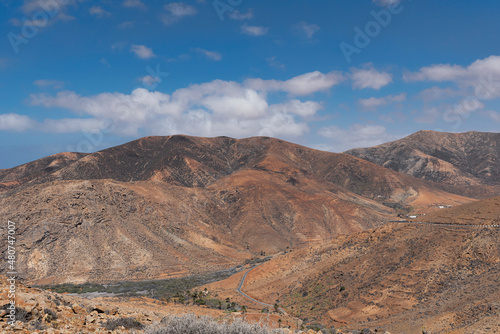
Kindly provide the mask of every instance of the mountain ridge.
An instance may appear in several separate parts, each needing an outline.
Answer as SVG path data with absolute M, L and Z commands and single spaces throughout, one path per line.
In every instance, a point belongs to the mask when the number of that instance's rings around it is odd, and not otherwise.
M 2 171 L 3 180 L 9 180 L 0 192 L 0 213 L 19 224 L 19 262 L 27 280 L 48 283 L 99 281 L 130 279 L 160 278 L 231 267 L 262 252 L 274 253 L 296 245 L 322 241 L 340 234 L 348 234 L 379 226 L 394 217 L 398 210 L 413 206 L 426 207 L 436 200 L 453 204 L 468 203 L 472 199 L 447 193 L 438 185 L 401 174 L 349 155 L 320 151 L 268 137 L 261 137 L 239 140 L 226 137 L 208 138 L 181 136 L 164 137 L 147 137 L 91 154 L 72 156 L 53 170 L 45 170 L 57 157 Z M 30 173 L 37 176 L 12 185 L 11 181 Z

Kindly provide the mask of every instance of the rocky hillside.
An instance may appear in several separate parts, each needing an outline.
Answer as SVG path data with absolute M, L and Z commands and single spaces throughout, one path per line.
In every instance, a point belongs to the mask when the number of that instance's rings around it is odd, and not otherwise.
M 482 225 L 500 225 L 500 197 L 495 197 L 484 200 L 462 205 L 457 207 L 444 209 L 435 211 L 424 216 L 419 216 L 416 220 L 429 223 L 444 224 L 460 224 L 469 225 L 473 224 Z
M 463 193 L 469 191 L 487 196 L 499 192 L 500 180 L 500 133 L 490 133 L 470 132 L 458 134 L 452 133 L 443 133 L 431 131 L 421 131 L 403 139 L 374 147 L 354 149 L 346 152 L 346 153 L 394 170 L 403 173 L 422 179 L 459 187 L 449 189 L 458 193 Z M 497 186 L 490 189 L 486 186 Z
M 243 291 L 254 298 L 269 304 L 279 303 L 289 314 L 311 322 L 317 322 L 353 330 L 367 328 L 375 332 L 420 333 L 423 328 L 433 333 L 500 333 L 500 228 L 487 228 L 414 224 L 389 224 L 373 230 L 360 232 L 349 236 L 339 236 L 331 242 L 285 253 L 251 271 L 247 276 Z M 250 302 L 234 291 L 241 280 L 229 278 L 221 282 L 213 283 L 207 286 L 211 291 L 216 291 L 223 297 L 239 298 L 237 303 Z M 500 216 L 500 205 L 494 210 Z M 457 210 L 465 212 L 466 207 Z M 468 211 L 474 217 L 475 211 Z
M 395 215 L 395 208 L 423 205 L 427 202 L 443 200 L 451 204 L 465 203 L 469 199 L 444 192 L 437 185 L 395 172 L 349 155 L 317 151 L 279 140 L 263 137 L 238 140 L 224 137 L 206 138 L 173 136 L 145 138 L 89 155 L 63 154 L 1 172 L 3 189 L 0 193 L 0 214 L 16 223 L 19 270 L 24 279 L 42 284 L 50 283 L 147 279 L 168 277 L 230 268 L 262 252 L 272 253 L 299 245 L 326 240 L 342 233 L 347 234 L 381 225 Z M 0 223 L 0 231 L 5 231 L 6 221 Z

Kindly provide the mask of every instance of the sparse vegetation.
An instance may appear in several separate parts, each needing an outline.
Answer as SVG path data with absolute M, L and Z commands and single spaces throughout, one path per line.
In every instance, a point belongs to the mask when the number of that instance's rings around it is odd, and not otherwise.
M 79 285 L 71 284 L 67 284 L 43 286 L 39 286 L 39 288 L 46 289 L 59 293 L 73 293 L 78 294 L 99 292 L 100 293 L 107 293 L 126 296 L 145 296 L 160 300 L 172 299 L 176 294 L 180 299 L 180 293 L 190 290 L 198 286 L 207 284 L 227 278 L 233 275 L 237 272 L 236 267 L 228 270 L 202 275 L 194 275 L 182 278 L 169 279 L 165 280 L 144 281 L 134 282 L 119 282 L 111 284 L 100 284 L 88 283 Z M 181 302 L 183 303 L 192 298 L 186 294 Z
M 179 316 L 172 316 L 165 318 L 160 322 L 147 327 L 144 332 L 147 334 L 197 334 L 201 333 L 206 334 L 281 334 L 284 332 L 278 329 L 273 329 L 257 324 L 249 324 L 238 319 L 231 323 L 220 323 L 209 318 L 205 317 L 198 317 L 192 314 Z
M 15 309 L 15 314 L 16 320 L 24 322 L 27 322 L 31 320 L 31 314 L 26 310 L 22 308 L 16 306 Z M 8 307 L 11 305 L 9 304 L 4 304 L 1 309 L 6 310 L 8 310 Z
M 105 328 L 112 331 L 117 329 L 122 326 L 126 329 L 143 329 L 144 325 L 140 322 L 135 319 L 128 317 L 121 317 L 119 318 L 107 320 L 103 325 L 104 329 Z
M 48 308 L 46 308 L 45 307 L 44 312 L 47 316 L 47 321 L 49 321 L 49 322 L 57 319 L 57 313 L 52 310 Z

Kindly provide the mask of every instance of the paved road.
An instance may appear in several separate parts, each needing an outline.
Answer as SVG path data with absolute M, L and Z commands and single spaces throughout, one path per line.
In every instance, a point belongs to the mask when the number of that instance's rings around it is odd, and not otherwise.
M 243 286 L 248 274 L 254 269 L 262 265 L 264 263 L 262 263 L 258 265 L 253 267 L 246 271 L 242 278 L 240 283 L 236 291 L 241 294 L 248 299 L 254 302 L 267 307 L 274 307 L 274 305 L 267 304 L 257 300 L 249 296 L 241 290 Z
M 243 276 L 239 285 L 236 291 L 242 295 L 246 298 L 254 302 L 263 306 L 271 308 L 271 309 L 274 308 L 274 305 L 268 304 L 260 301 L 248 295 L 241 290 L 243 286 L 248 274 L 254 269 L 260 266 L 265 263 L 266 262 L 264 262 L 247 270 Z M 281 308 L 278 308 L 280 312 L 286 315 L 287 314 L 285 310 Z

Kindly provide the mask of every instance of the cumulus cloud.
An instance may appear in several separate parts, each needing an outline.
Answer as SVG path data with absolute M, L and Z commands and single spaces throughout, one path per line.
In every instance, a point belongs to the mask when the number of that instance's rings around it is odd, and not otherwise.
M 222 59 L 222 55 L 219 52 L 206 50 L 201 48 L 196 48 L 195 51 L 206 56 L 208 58 L 215 61 L 219 61 Z
M 339 72 L 331 72 L 326 74 L 316 71 L 300 75 L 285 81 L 273 80 L 252 79 L 246 80 L 246 85 L 254 89 L 264 91 L 283 91 L 293 95 L 302 96 L 311 94 L 316 92 L 329 90 L 332 87 L 340 83 L 344 80 L 344 76 Z
M 296 26 L 296 28 L 304 34 L 309 39 L 311 39 L 314 35 L 316 33 L 322 29 L 316 24 L 310 24 L 306 22 L 302 21 L 303 22 L 299 22 Z
M 400 137 L 389 134 L 384 126 L 377 125 L 353 124 L 348 129 L 344 129 L 337 126 L 324 127 L 320 129 L 319 134 L 321 136 L 332 140 L 332 143 L 327 145 L 332 151 L 341 152 L 354 148 L 375 146 L 380 144 L 399 139 Z
M 369 110 L 375 110 L 382 106 L 388 105 L 388 104 L 396 102 L 402 102 L 406 100 L 407 94 L 405 93 L 401 93 L 403 94 L 395 95 L 389 95 L 384 97 L 378 98 L 373 97 L 366 99 L 360 99 L 358 102 L 364 109 Z
M 172 2 L 164 5 L 165 13 L 161 17 L 162 22 L 166 25 L 170 25 L 175 23 L 181 20 L 182 18 L 196 15 L 197 11 L 195 7 L 181 2 Z
M 487 58 L 474 61 L 473 63 L 466 67 L 449 64 L 440 64 L 424 67 L 418 71 L 405 73 L 403 77 L 407 82 L 417 81 L 452 82 L 462 87 L 472 87 L 476 97 L 482 100 L 500 98 L 500 56 L 491 56 Z
M 58 131 L 81 131 L 88 131 L 102 121 L 112 124 L 116 134 L 131 136 L 136 136 L 140 133 L 157 134 L 164 134 L 182 133 L 205 136 L 226 135 L 237 137 L 253 136 L 259 134 L 286 137 L 295 137 L 303 135 L 309 131 L 306 118 L 313 116 L 323 107 L 319 102 L 285 98 L 280 102 L 272 104 L 268 102 L 267 91 L 256 89 L 244 83 L 217 80 L 210 82 L 192 85 L 176 90 L 172 94 L 150 91 L 140 88 L 134 90 L 131 94 L 113 93 L 104 93 L 92 96 L 83 96 L 71 91 L 60 92 L 55 95 L 37 94 L 31 96 L 31 104 L 38 106 L 67 109 L 87 120 L 77 129 L 77 121 L 46 121 L 43 128 Z
M 7 114 L 0 114 L 0 131 L 10 131 L 21 132 L 31 128 L 34 122 L 30 118 L 26 116 L 13 113 Z
M 138 58 L 145 59 L 149 59 L 155 57 L 155 55 L 152 49 L 147 47 L 143 45 L 131 45 L 130 51 L 134 53 Z
M 269 30 L 269 28 L 261 26 L 252 26 L 245 24 L 244 24 L 239 28 L 241 28 L 241 32 L 244 34 L 252 36 L 262 36 L 267 34 Z
M 352 81 L 352 87 L 355 89 L 362 89 L 371 88 L 377 90 L 387 85 L 392 82 L 392 77 L 389 73 L 385 72 L 380 72 L 373 68 L 373 67 L 370 63 L 363 68 L 352 68 L 350 78 Z

